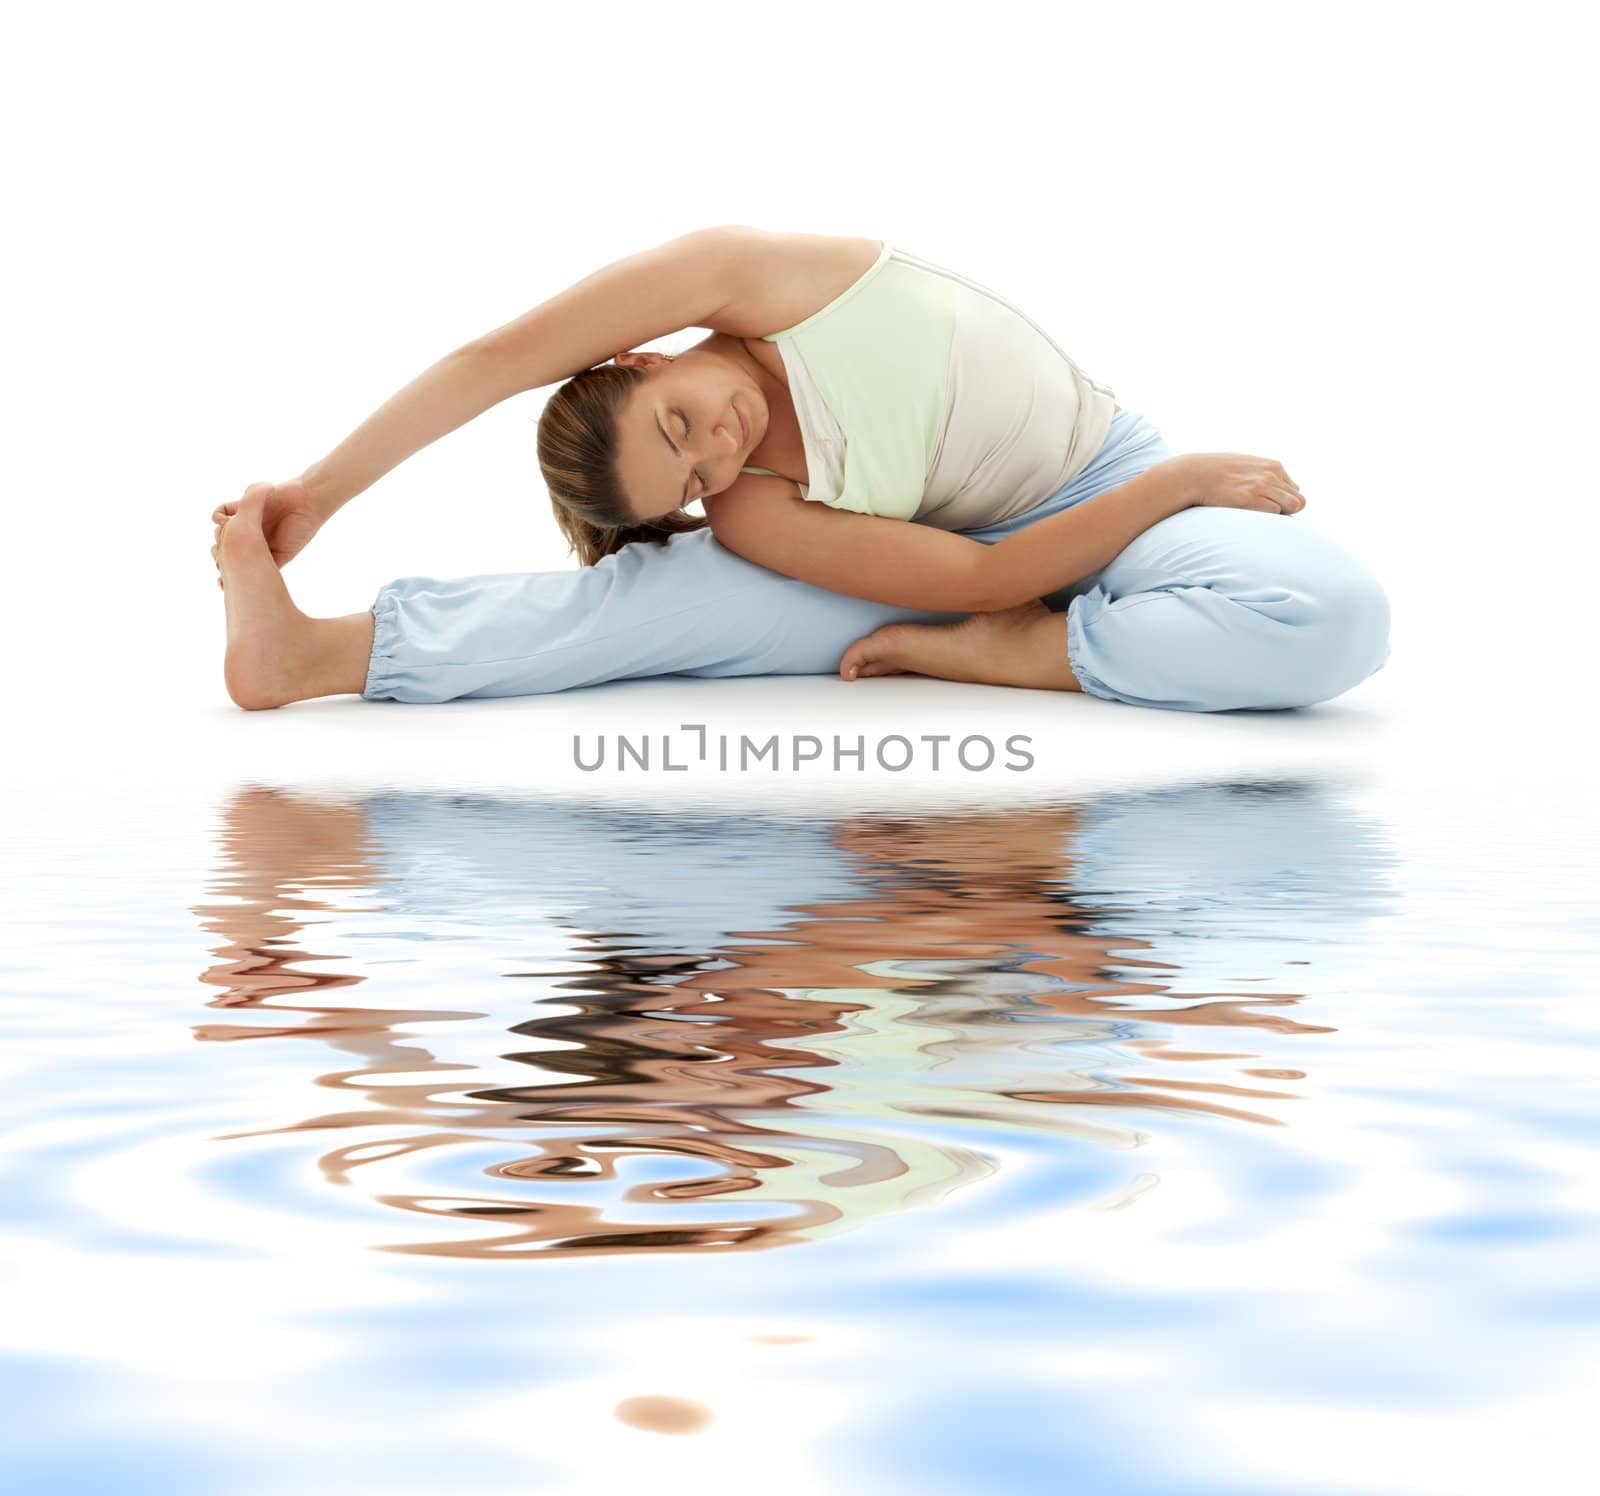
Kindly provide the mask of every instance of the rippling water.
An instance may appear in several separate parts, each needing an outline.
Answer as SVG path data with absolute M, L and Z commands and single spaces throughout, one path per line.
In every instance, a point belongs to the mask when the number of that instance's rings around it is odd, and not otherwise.
M 126 824 L 15 839 L 7 950 L 0 1358 L 9 1471 L 32 1492 L 624 1490 L 1229 1492 L 1587 1490 L 1551 1441 L 1599 1392 L 1593 879 L 1587 843 L 1397 829 L 1335 781 L 1286 775 L 1121 791 L 1001 813 L 801 815 L 649 811 L 483 792 L 320 794 L 256 783 L 224 797 L 204 838 L 130 807 Z

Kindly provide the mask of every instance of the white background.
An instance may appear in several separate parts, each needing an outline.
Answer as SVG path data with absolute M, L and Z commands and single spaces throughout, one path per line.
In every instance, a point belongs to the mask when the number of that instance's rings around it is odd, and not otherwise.
M 1282 460 L 1310 501 L 1304 515 L 1362 553 L 1391 592 L 1394 660 L 1364 691 L 1476 693 L 1500 705 L 1588 687 L 1595 345 L 1592 55 L 1570 5 L 1104 5 L 1047 8 L 1001 1 L 978 6 L 794 4 L 44 6 L 8 9 L 3 48 L 8 270 L 3 280 L 10 683 L 55 705 L 118 692 L 172 710 L 233 710 L 222 688 L 223 606 L 211 558 L 211 509 L 252 482 L 295 476 L 432 361 L 612 261 L 695 227 L 723 222 L 882 238 L 967 274 L 1013 300 L 1181 450 L 1246 450 Z M 286 573 L 298 605 L 316 616 L 360 610 L 389 577 L 568 567 L 535 460 L 535 425 L 548 388 L 513 398 L 404 463 L 341 511 Z
M 210 992 L 161 947 L 179 896 L 160 859 L 174 847 L 227 849 L 215 807 L 244 782 L 343 781 L 554 783 L 572 733 L 705 721 L 731 731 L 1035 731 L 1037 776 L 939 781 L 937 791 L 1020 805 L 1051 779 L 1080 793 L 1122 773 L 1283 772 L 1316 761 L 1373 772 L 1369 805 L 1442 901 L 1413 913 L 1417 971 L 1441 951 L 1441 991 L 1474 946 L 1502 938 L 1491 890 L 1509 884 L 1513 911 L 1548 896 L 1551 930 L 1594 901 L 1571 871 L 1594 847 L 1586 714 L 1594 675 L 1595 55 L 1573 5 L 864 4 L 568 4 L 28 5 L 0 20 L 6 273 L 0 279 L 6 518 L 3 682 L 10 730 L 3 849 L 51 901 L 61 971 L 93 970 L 100 1010 L 127 997 L 106 958 L 114 934 L 142 941 L 141 991 L 167 979 L 174 1024 Z M 210 553 L 216 503 L 304 470 L 427 365 L 608 263 L 698 226 L 734 223 L 881 238 L 974 278 L 1025 310 L 1180 450 L 1243 450 L 1281 459 L 1309 498 L 1302 516 L 1367 558 L 1392 598 L 1391 664 L 1337 702 L 1302 713 L 1201 715 L 907 678 L 649 682 L 543 698 L 420 709 L 341 698 L 246 714 L 223 691 L 224 607 Z M 1161 1405 L 1172 1449 L 1232 1447 L 1269 1490 L 1316 1478 L 1345 1490 L 1381 1475 L 1453 1496 L 1584 1468 L 1595 1371 L 1518 1344 L 1502 1404 L 1389 1415 L 1356 1406 L 1260 1416 L 1178 1362 L 1165 1383 L 1115 1355 L 1080 1372 L 1096 1388 L 1135 1368 L 1124 1408 Z M 515 397 L 417 455 L 345 507 L 286 573 L 298 605 L 316 616 L 360 610 L 391 577 L 569 567 L 534 458 L 544 390 Z M 807 1478 L 806 1449 L 749 1434 L 842 1408 L 851 1385 L 813 1394 L 802 1418 L 755 1380 L 766 1422 L 725 1419 L 717 1439 L 622 1445 L 661 1490 L 706 1490 L 706 1470 Z M 1382 1074 L 1414 1064 L 1421 1095 L 1502 1096 L 1461 1077 L 1548 1064 L 1528 1043 L 1468 1051 L 1442 1023 L 1390 1054 L 1381 1025 L 1367 1034 Z M 842 810 L 861 784 L 847 780 L 589 779 L 583 792 Z M 135 935 L 86 925 L 62 847 L 125 869 L 167 912 Z M 58 1347 L 100 1343 L 92 1289 L 132 1324 L 154 1301 L 74 1273 L 44 1299 Z M 194 1299 L 263 1316 L 231 1365 L 283 1367 L 276 1306 L 305 1303 L 281 1276 L 257 1293 Z M 174 1416 L 263 1419 L 224 1377 L 210 1400 L 152 1382 Z M 568 1385 L 555 1413 L 617 1442 L 608 1384 Z M 347 1408 L 278 1424 L 285 1436 L 345 1448 Z M 489 1407 L 482 1439 L 537 1445 L 513 1411 Z M 1399 1200 L 1416 1182 L 1386 1149 L 1376 1179 Z M 135 1168 L 110 1196 L 162 1205 Z M 1335 1255 L 1369 1248 L 1358 1222 L 1324 1243 Z M 190 1342 L 149 1339 L 155 1365 Z

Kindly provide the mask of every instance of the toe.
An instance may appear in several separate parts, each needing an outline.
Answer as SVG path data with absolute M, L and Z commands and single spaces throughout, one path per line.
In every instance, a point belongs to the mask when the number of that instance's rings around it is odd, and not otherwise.
M 900 673 L 905 673 L 905 669 L 888 650 L 868 640 L 854 645 L 841 662 L 841 674 L 847 679 L 856 679 Z
M 877 674 L 890 673 L 893 667 L 889 659 L 893 647 L 894 635 L 890 632 L 894 625 L 889 625 L 857 640 L 848 648 L 841 660 L 839 673 L 848 679 Z

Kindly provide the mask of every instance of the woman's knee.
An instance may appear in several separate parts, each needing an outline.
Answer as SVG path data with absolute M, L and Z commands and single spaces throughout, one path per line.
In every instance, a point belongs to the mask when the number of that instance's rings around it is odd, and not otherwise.
M 1284 625 L 1271 633 L 1290 663 L 1304 704 L 1331 699 L 1371 676 L 1389 657 L 1390 604 L 1384 586 L 1360 558 L 1333 537 L 1288 518 L 1281 529 L 1258 525 L 1245 531 L 1260 547 L 1240 553 L 1226 575 L 1208 577 L 1208 584 L 1233 600 Z
M 1274 586 L 1176 586 L 1112 599 L 1102 588 L 1079 600 L 1069 617 L 1069 658 L 1088 692 L 1138 704 L 1208 711 L 1309 706 L 1339 696 L 1375 672 L 1388 658 L 1388 603 L 1381 587 L 1370 577 L 1311 590 Z
M 1383 588 L 1363 562 L 1339 542 L 1296 518 L 1221 508 L 1194 507 L 1155 525 L 1120 554 L 1088 587 L 1078 625 L 1081 638 L 1097 637 L 1104 649 L 1095 657 L 1107 672 L 1128 677 L 1119 699 L 1183 705 L 1202 710 L 1309 705 L 1339 695 L 1374 673 L 1388 659 L 1389 603 Z
M 1319 596 L 1320 695 L 1315 699 L 1326 700 L 1352 688 L 1378 671 L 1389 660 L 1391 611 L 1387 593 L 1376 577 L 1364 566 L 1355 562 L 1326 586 Z

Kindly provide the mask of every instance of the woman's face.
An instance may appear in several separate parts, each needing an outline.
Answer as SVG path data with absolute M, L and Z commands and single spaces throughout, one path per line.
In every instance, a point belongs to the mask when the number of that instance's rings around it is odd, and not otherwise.
M 695 347 L 673 358 L 657 352 L 619 352 L 615 363 L 646 369 L 646 380 L 631 392 L 619 415 L 618 435 L 624 497 L 637 520 L 653 519 L 730 486 L 764 436 L 770 418 L 762 371 L 754 359 Z

